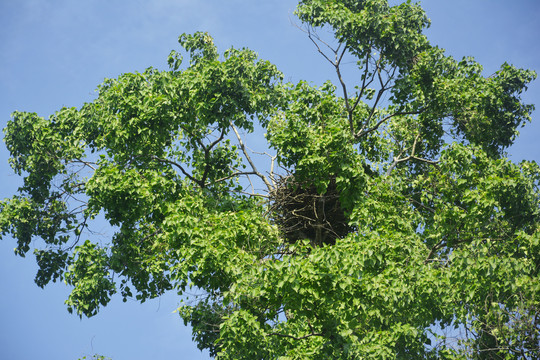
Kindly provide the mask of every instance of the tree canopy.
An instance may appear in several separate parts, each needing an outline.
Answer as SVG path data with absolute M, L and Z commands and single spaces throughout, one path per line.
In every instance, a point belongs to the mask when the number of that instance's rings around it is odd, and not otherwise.
M 12 169 L 25 180 L 15 196 L 0 202 L 0 236 L 11 236 L 17 241 L 16 254 L 24 257 L 32 248 L 39 266 L 35 281 L 40 287 L 61 279 L 73 289 L 65 305 L 79 316 L 94 316 L 115 295 L 144 301 L 172 290 L 185 300 L 178 311 L 185 323 L 192 326 L 195 343 L 220 359 L 350 359 L 373 358 L 432 359 L 533 359 L 540 351 L 540 168 L 534 161 L 510 162 L 505 151 L 518 136 L 518 128 L 531 120 L 532 105 L 522 103 L 521 96 L 537 73 L 504 63 L 496 73 L 486 76 L 474 58 L 453 59 L 423 35 L 430 22 L 421 7 L 408 1 L 392 5 L 386 0 L 303 0 L 295 10 L 302 29 L 336 74 L 336 81 L 317 86 L 307 82 L 287 83 L 278 68 L 249 49 L 229 49 L 220 54 L 209 33 L 182 34 L 178 40 L 185 52 L 172 51 L 168 59 L 169 69 L 122 74 L 99 85 L 97 98 L 79 108 L 63 108 L 46 119 L 34 113 L 14 112 L 4 132 Z M 114 231 L 112 238 L 97 236 L 95 226 L 105 219 Z M 263 150 L 251 150 L 252 133 L 267 144 Z

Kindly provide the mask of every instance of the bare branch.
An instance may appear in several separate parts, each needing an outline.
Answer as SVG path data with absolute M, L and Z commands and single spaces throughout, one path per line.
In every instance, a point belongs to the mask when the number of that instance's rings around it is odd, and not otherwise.
M 273 188 L 271 184 L 265 176 L 258 171 L 246 148 L 246 147 L 237 129 L 231 121 L 231 126 L 236 136 L 243 153 L 246 158 L 252 169 L 254 174 L 261 178 L 267 187 L 268 191 L 271 191 Z
M 271 181 L 272 181 L 273 188 L 276 188 L 277 185 L 275 179 L 274 174 L 274 170 L 275 160 L 277 159 L 277 155 L 276 155 L 272 157 L 271 156 L 271 160 L 270 173 L 269 173 Z
M 320 38 L 320 37 L 315 34 L 314 34 L 308 29 L 307 31 L 303 30 L 302 31 L 306 32 L 308 35 L 308 37 L 313 43 L 316 47 L 318 52 L 329 62 L 334 66 L 336 66 L 336 63 L 329 58 L 321 49 L 317 41 L 321 42 L 323 44 L 329 48 L 334 54 L 337 54 L 337 50 L 334 49 Z
M 336 60 L 334 65 L 335 67 L 337 76 L 342 88 L 344 100 L 349 122 L 351 134 L 354 134 L 353 113 L 353 110 L 350 105 L 348 95 L 347 88 L 341 73 L 340 64 L 344 55 L 347 50 L 347 46 L 345 46 L 340 56 L 336 53 Z
M 362 133 L 366 127 L 369 123 L 375 113 L 377 106 L 383 95 L 387 91 L 393 87 L 388 85 L 392 80 L 394 76 L 397 69 L 395 66 L 393 69 L 392 74 L 385 70 L 386 74 L 387 74 L 388 78 L 386 82 L 382 79 L 381 72 L 382 69 L 380 65 L 381 59 L 380 57 L 376 63 L 376 67 L 375 72 L 377 74 L 381 88 L 379 90 L 375 101 L 372 107 L 369 115 L 365 122 L 365 124 L 361 131 Z M 373 77 L 372 80 L 373 82 Z
M 79 158 L 76 158 L 71 160 L 72 163 L 81 163 L 86 166 L 90 167 L 91 169 L 95 171 L 97 169 L 92 165 L 97 165 L 93 162 L 88 162 L 83 160 Z
M 415 160 L 427 163 L 433 165 L 437 165 L 439 161 L 431 160 L 415 156 L 415 154 L 417 142 L 420 136 L 420 134 L 418 134 L 415 138 L 415 139 L 412 146 L 411 155 L 408 156 L 404 158 L 394 157 L 394 160 L 392 164 L 387 171 L 386 175 L 388 176 L 391 172 L 399 163 L 404 162 L 411 160 Z
M 233 178 L 237 176 L 248 175 L 256 175 L 258 174 L 253 171 L 249 172 L 236 172 L 229 175 L 213 181 L 213 183 L 217 183 L 220 182 Z
M 366 88 L 374 81 L 375 73 L 375 71 L 371 77 L 370 81 L 366 83 L 367 77 L 368 79 L 369 67 L 369 61 L 368 61 L 371 55 L 371 47 L 366 56 L 366 58 L 363 79 L 361 88 L 354 105 L 353 104 L 352 111 L 354 111 L 355 110 L 359 103 L 363 95 Z
M 260 194 L 253 192 L 251 193 L 243 191 L 238 192 L 243 194 L 251 196 L 265 198 L 265 199 L 269 199 L 270 197 L 267 195 Z
M 286 334 L 274 333 L 268 333 L 268 335 L 272 335 L 281 337 L 285 337 L 290 338 L 296 340 L 300 340 L 315 336 L 323 337 L 322 336 L 324 335 L 320 333 L 313 333 L 305 335 L 300 337 L 296 337 L 291 335 Z

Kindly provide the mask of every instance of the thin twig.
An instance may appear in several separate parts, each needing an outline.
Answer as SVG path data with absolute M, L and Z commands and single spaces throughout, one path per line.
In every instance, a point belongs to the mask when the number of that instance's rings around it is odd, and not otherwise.
M 425 109 L 421 109 L 417 111 L 401 112 L 397 112 L 389 115 L 380 120 L 372 127 L 368 129 L 363 129 L 356 134 L 354 138 L 359 138 L 378 129 L 382 124 L 392 118 L 392 117 L 406 115 L 417 115 L 423 112 L 424 110 Z
M 236 172 L 229 175 L 213 181 L 213 183 L 217 183 L 220 182 L 233 178 L 237 176 L 248 175 L 258 175 L 254 172 L 252 171 L 248 172 Z
M 431 160 L 415 156 L 416 147 L 420 134 L 418 134 L 415 138 L 415 139 L 412 146 L 411 155 L 408 156 L 404 158 L 394 157 L 394 161 L 390 167 L 387 171 L 386 175 L 389 176 L 391 172 L 399 163 L 411 160 L 415 160 L 427 163 L 433 165 L 437 165 L 439 161 L 435 160 Z
M 263 182 L 264 182 L 270 192 L 273 188 L 271 184 L 265 176 L 258 171 L 248 152 L 244 143 L 238 131 L 232 122 L 231 121 L 231 126 L 236 136 L 243 153 L 246 158 L 252 169 L 254 174 L 261 178 Z
M 286 334 L 274 333 L 268 333 L 268 335 L 272 335 L 277 336 L 290 338 L 296 340 L 300 340 L 308 338 L 313 336 L 317 336 L 321 337 L 324 335 L 320 333 L 314 333 L 305 335 L 300 337 L 296 337 L 291 335 Z
M 311 31 L 307 30 L 308 37 L 313 43 L 316 47 L 318 52 L 329 62 L 334 66 L 336 66 L 336 65 L 321 49 L 318 43 L 313 38 Z M 315 35 L 315 36 L 317 39 L 319 41 L 324 44 L 329 48 L 335 53 L 337 53 L 337 51 L 331 48 L 326 42 L 322 41 L 319 37 Z

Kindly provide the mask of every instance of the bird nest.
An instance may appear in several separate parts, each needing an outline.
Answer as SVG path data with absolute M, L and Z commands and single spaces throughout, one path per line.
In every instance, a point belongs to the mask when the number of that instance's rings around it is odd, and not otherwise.
M 340 203 L 340 195 L 337 189 L 335 178 L 331 179 L 325 192 L 321 194 L 314 185 L 306 182 L 298 182 L 292 174 L 281 178 L 270 195 L 272 203 L 270 210 L 274 221 L 286 241 L 293 244 L 300 240 L 308 239 L 313 246 L 333 245 L 337 239 L 345 236 L 353 230 L 348 224 L 348 219 Z

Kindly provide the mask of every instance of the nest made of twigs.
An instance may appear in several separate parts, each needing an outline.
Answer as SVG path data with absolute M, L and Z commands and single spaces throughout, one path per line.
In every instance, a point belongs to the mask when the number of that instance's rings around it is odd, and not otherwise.
M 300 240 L 309 239 L 313 246 L 334 245 L 336 240 L 345 236 L 353 230 L 348 224 L 348 219 L 340 203 L 340 195 L 337 189 L 335 178 L 331 178 L 325 192 L 321 195 L 315 186 L 306 182 L 298 182 L 293 174 L 280 178 L 275 189 L 271 193 L 271 212 L 273 220 L 286 241 L 292 244 Z

